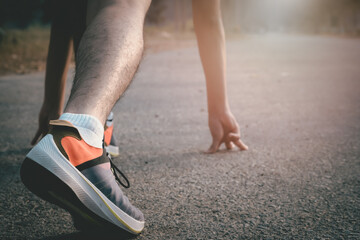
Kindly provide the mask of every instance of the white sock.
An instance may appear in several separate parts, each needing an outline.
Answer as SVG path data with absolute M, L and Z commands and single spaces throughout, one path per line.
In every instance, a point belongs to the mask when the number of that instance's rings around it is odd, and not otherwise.
M 100 121 L 96 118 L 90 115 L 84 114 L 63 113 L 60 117 L 59 120 L 64 120 L 69 122 L 75 126 L 79 132 L 80 135 L 85 142 L 91 146 L 99 148 L 102 148 L 102 143 L 104 132 L 104 128 Z

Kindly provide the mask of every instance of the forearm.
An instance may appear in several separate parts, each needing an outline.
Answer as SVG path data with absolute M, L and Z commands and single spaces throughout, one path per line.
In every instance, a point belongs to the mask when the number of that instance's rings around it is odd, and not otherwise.
M 64 99 L 64 95 L 67 76 L 68 69 L 72 51 L 72 36 L 70 31 L 64 23 L 55 21 L 52 27 L 46 69 L 44 102 L 43 106 L 49 108 L 49 111 L 57 111 L 60 115 L 63 109 Z
M 227 112 L 229 109 L 227 97 L 226 82 L 226 59 L 225 40 L 225 36 L 221 18 L 219 1 L 197 0 L 193 0 L 193 12 L 194 26 L 198 44 L 199 51 L 206 79 L 208 106 L 209 114 L 217 114 Z

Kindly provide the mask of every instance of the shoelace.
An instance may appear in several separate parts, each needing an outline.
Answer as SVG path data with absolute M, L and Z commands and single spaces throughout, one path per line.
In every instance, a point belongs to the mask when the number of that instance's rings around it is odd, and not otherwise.
M 117 182 L 125 188 L 129 188 L 130 187 L 130 183 L 129 181 L 123 172 L 120 171 L 118 167 L 114 164 L 110 155 L 110 154 L 107 153 L 107 157 L 109 158 L 111 167 L 111 170 L 113 173 Z M 117 173 L 119 173 L 121 177 L 120 179 Z M 121 178 L 125 180 L 125 184 L 121 179 Z

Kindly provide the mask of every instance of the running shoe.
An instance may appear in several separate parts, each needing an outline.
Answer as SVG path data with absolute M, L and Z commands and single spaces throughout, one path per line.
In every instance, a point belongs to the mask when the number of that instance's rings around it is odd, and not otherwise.
M 54 120 L 50 121 L 51 129 L 49 133 L 28 153 L 21 167 L 20 172 L 22 181 L 27 188 L 34 193 L 45 200 L 58 205 L 68 211 L 74 216 L 89 224 L 100 228 L 123 229 L 133 234 L 137 234 L 141 232 L 144 227 L 144 217 L 140 210 L 132 205 L 119 187 L 119 182 L 127 188 L 129 185 L 128 180 L 124 185 L 117 174 L 118 172 L 124 177 L 116 166 L 114 165 L 104 149 L 92 147 L 85 142 L 81 137 L 77 129 L 69 122 L 62 120 Z
M 105 127 L 104 136 L 104 142 L 106 151 L 113 157 L 115 157 L 119 156 L 119 148 L 116 143 L 113 133 L 114 124 L 113 123 L 113 112 L 110 112 L 110 113 L 108 117 L 104 129 Z

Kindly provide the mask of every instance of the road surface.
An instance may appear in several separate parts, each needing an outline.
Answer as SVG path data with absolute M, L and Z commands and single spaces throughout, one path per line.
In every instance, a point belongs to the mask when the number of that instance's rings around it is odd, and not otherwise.
M 134 204 L 143 211 L 147 220 L 144 232 L 134 239 L 360 239 L 360 39 L 325 37 L 264 35 L 260 36 L 248 36 L 227 42 L 228 60 L 228 88 L 231 107 L 240 124 L 244 142 L 251 148 L 248 152 L 230 151 L 221 151 L 211 156 L 202 153 L 210 144 L 210 136 L 207 126 L 206 97 L 203 74 L 196 47 L 148 54 L 145 58 L 130 88 L 114 109 L 116 116 L 115 135 L 120 146 L 121 156 L 114 161 L 129 177 L 132 187 L 124 190 Z M 68 213 L 34 196 L 22 184 L 19 177 L 19 168 L 30 147 L 29 143 L 35 133 L 37 125 L 37 115 L 42 101 L 44 73 L 0 77 L 0 239 L 91 239 L 85 233 L 77 232 Z M 106 236 L 110 238 L 128 238 L 121 236 Z

